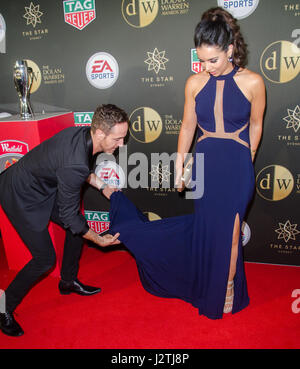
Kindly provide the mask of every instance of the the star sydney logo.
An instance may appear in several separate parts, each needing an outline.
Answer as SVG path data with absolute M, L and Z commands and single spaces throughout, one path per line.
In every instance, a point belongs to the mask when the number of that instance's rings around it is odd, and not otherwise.
M 297 224 L 291 224 L 290 220 L 288 220 L 284 223 L 279 223 L 279 228 L 274 231 L 277 233 L 278 233 L 278 239 L 285 239 L 283 240 L 287 243 L 290 240 L 294 240 L 296 239 L 295 236 L 300 233 L 296 228 L 297 228 Z
M 165 57 L 165 51 L 158 51 L 158 49 L 156 48 L 152 51 L 154 52 L 147 52 L 147 54 L 148 58 L 144 61 L 147 65 L 148 63 L 148 71 L 150 71 L 154 70 L 157 75 L 160 70 L 166 70 L 165 64 L 170 60 Z
M 93 21 L 96 17 L 95 0 L 68 0 L 63 2 L 64 14 L 65 22 L 80 30 L 84 29 L 87 25 Z
M 300 108 L 298 104 L 294 109 L 287 109 L 288 115 L 284 118 L 282 119 L 287 123 L 286 127 L 287 129 L 290 128 L 294 129 L 295 134 L 299 129 L 300 127 Z
M 40 5 L 35 5 L 31 2 L 29 7 L 27 6 L 25 6 L 25 13 L 23 16 L 26 20 L 27 21 L 26 25 L 30 25 L 30 24 L 35 28 L 37 24 L 37 23 L 41 23 L 41 17 L 43 14 L 44 13 L 40 11 Z
M 152 179 L 152 181 L 156 182 L 156 181 L 162 184 L 162 182 L 169 182 L 171 173 L 168 169 L 168 165 L 163 165 L 160 163 L 157 165 L 152 165 L 152 169 L 150 173 L 149 174 L 151 175 Z

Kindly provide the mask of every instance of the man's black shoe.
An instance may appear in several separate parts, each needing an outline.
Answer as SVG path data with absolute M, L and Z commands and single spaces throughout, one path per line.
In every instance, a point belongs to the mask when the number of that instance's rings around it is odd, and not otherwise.
M 10 336 L 16 336 L 14 337 L 20 336 L 24 334 L 24 332 L 20 326 L 16 321 L 14 318 L 13 313 L 7 313 L 9 312 L 5 313 L 0 313 L 0 328 L 3 333 Z
M 69 282 L 61 280 L 59 283 L 59 290 L 61 294 L 66 295 L 72 293 L 76 293 L 82 295 L 92 295 L 100 292 L 101 290 L 100 288 L 88 286 L 83 284 L 76 279 L 76 280 Z

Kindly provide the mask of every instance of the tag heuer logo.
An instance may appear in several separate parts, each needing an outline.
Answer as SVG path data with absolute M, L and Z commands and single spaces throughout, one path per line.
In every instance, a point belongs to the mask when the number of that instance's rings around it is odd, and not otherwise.
M 191 49 L 191 71 L 194 73 L 198 73 L 202 71 L 201 63 L 200 62 L 197 55 L 196 50 L 197 49 Z
M 95 0 L 68 0 L 63 2 L 65 22 L 71 25 L 80 30 L 84 28 L 96 18 Z
M 92 122 L 93 114 L 95 113 L 91 112 L 74 112 L 74 122 L 76 126 L 90 126 Z
M 96 233 L 100 234 L 108 230 L 110 225 L 109 212 L 103 212 L 86 210 L 84 211 L 86 220 L 90 228 L 96 232 Z

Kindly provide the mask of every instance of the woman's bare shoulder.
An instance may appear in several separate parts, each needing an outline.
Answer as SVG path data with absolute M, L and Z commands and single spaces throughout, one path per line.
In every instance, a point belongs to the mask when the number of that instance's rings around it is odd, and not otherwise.
M 264 85 L 264 82 L 262 77 L 260 74 L 250 70 L 246 68 L 240 68 L 237 73 L 237 77 L 246 82 L 251 84 L 256 85 L 260 84 Z
M 187 91 L 191 92 L 194 97 L 197 95 L 207 82 L 209 78 L 209 74 L 204 71 L 193 75 L 189 76 L 186 83 L 186 87 Z

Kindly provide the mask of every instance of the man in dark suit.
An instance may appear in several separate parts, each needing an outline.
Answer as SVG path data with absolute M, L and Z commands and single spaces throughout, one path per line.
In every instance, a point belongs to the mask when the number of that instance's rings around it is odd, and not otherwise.
M 62 226 L 66 231 L 66 235 L 59 287 L 61 294 L 67 294 L 74 292 L 83 295 L 90 295 L 100 292 L 100 288 L 83 285 L 77 278 L 79 260 L 84 239 L 91 241 L 100 246 L 105 246 L 121 243 L 118 239 L 119 234 L 100 236 L 90 228 L 80 210 L 80 201 L 82 185 L 86 182 L 100 190 L 108 198 L 115 189 L 105 185 L 92 171 L 93 156 L 100 152 L 113 153 L 118 147 L 123 145 L 128 129 L 128 118 L 125 112 L 114 105 L 109 104 L 100 106 L 96 110 L 90 127 L 71 127 L 63 130 L 51 138 L 41 143 L 0 175 L 0 204 L 16 230 L 32 254 L 32 258 L 17 275 L 8 287 L 1 298 L 5 298 L 5 311 L 0 311 L 0 328 L 4 334 L 15 336 L 21 336 L 24 332 L 15 319 L 13 313 L 16 308 L 29 290 L 39 278 L 52 268 L 55 262 L 55 251 L 47 227 L 50 220 Z

